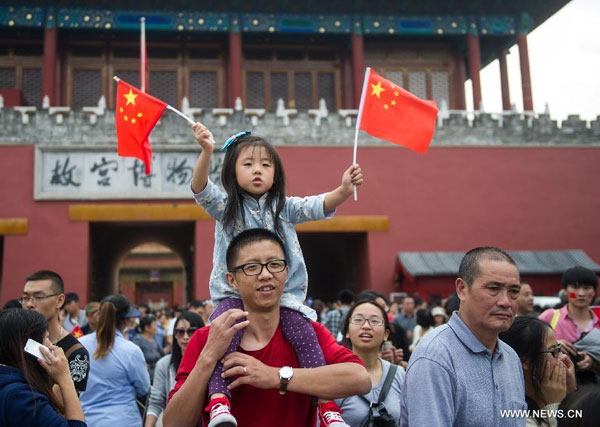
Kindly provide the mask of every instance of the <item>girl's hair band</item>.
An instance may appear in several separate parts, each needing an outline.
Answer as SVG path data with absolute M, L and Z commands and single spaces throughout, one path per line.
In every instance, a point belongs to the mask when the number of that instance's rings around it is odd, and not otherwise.
M 252 132 L 247 130 L 238 133 L 232 136 L 226 141 L 221 149 L 221 153 L 226 151 L 235 143 L 244 136 L 252 134 L 250 133 Z

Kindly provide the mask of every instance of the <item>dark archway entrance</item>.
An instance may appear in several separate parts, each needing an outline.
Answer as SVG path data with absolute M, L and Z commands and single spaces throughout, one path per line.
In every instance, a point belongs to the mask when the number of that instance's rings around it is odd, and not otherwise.
M 184 290 L 185 302 L 193 298 L 194 258 L 194 244 L 195 226 L 194 222 L 126 223 L 90 222 L 90 254 L 89 267 L 90 300 L 99 300 L 105 296 L 119 291 L 119 269 L 123 261 L 132 250 L 140 245 L 155 242 L 168 248 L 182 260 L 185 280 Z
M 309 281 L 308 295 L 314 299 L 320 299 L 326 302 L 336 301 L 338 292 L 345 287 L 357 292 L 367 287 L 365 281 L 368 276 L 367 249 L 367 233 L 311 233 L 305 232 L 298 235 L 308 271 Z

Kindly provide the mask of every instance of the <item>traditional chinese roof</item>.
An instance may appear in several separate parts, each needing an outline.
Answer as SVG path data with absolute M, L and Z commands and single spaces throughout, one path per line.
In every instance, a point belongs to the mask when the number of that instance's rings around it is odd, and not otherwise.
M 591 259 L 582 249 L 575 250 L 537 251 L 508 251 L 517 264 L 520 274 L 538 274 L 543 275 L 562 274 L 566 269 L 576 266 L 583 266 L 600 274 L 600 265 Z M 414 277 L 425 276 L 453 276 L 457 274 L 460 262 L 465 253 L 461 252 L 399 252 L 397 261 L 408 274 Z

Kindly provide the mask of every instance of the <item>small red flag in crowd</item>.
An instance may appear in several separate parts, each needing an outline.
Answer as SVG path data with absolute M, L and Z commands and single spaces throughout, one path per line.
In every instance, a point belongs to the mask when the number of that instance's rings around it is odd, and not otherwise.
M 419 98 L 390 81 L 380 76 L 371 69 L 367 67 L 358 118 L 359 128 L 373 136 L 405 147 L 424 154 L 429 146 L 434 134 L 438 110 L 435 101 L 423 100 Z
M 125 157 L 135 157 L 145 163 L 145 174 L 151 174 L 152 149 L 148 137 L 161 116 L 167 104 L 145 93 L 123 81 L 118 80 L 116 107 L 116 129 L 118 145 L 118 155 Z
M 76 338 L 79 339 L 79 338 L 84 336 L 84 334 L 82 330 L 79 326 L 80 325 L 76 325 L 71 332 L 71 335 Z

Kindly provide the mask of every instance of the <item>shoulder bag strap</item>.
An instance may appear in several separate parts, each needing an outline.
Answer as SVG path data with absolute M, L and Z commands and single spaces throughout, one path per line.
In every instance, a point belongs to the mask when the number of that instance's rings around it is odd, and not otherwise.
M 557 328 L 556 327 L 559 321 L 560 315 L 560 309 L 554 309 L 554 313 L 550 323 L 550 325 L 553 330 Z
M 392 382 L 394 378 L 398 368 L 398 365 L 391 364 L 383 386 L 378 399 L 377 403 L 379 403 L 383 402 L 386 398 L 391 387 Z

